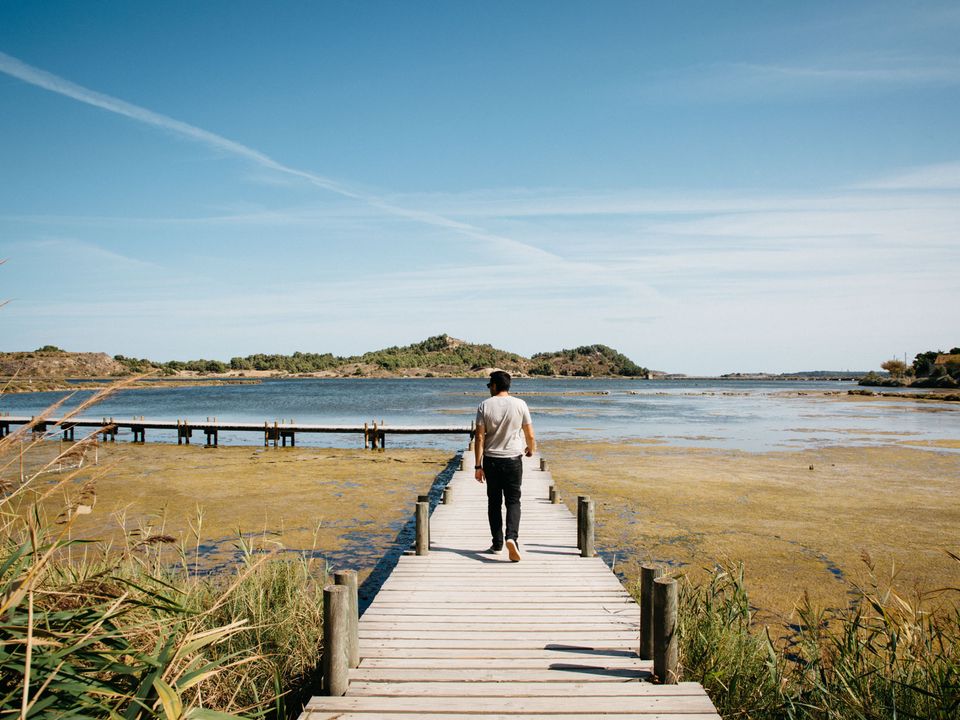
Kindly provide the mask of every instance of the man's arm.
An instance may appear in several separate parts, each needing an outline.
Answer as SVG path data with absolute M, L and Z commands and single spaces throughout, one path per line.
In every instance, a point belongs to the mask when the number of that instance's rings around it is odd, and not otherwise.
M 482 467 L 482 463 L 485 433 L 485 429 L 483 424 L 477 424 L 475 432 L 474 450 L 475 458 L 475 478 L 479 483 L 484 483 L 484 475 Z
M 526 442 L 526 449 L 525 453 L 529 458 L 536 450 L 536 443 L 532 424 L 522 424 L 522 429 Z

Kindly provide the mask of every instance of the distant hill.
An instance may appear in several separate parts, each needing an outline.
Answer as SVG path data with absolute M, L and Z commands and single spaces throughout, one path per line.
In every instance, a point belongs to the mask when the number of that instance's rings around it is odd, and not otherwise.
M 278 355 L 256 355 L 232 359 L 229 364 L 230 371 L 281 371 L 289 373 L 316 373 L 346 376 L 452 376 L 486 375 L 492 369 L 501 369 L 517 375 L 578 376 L 645 376 L 647 371 L 620 353 L 604 345 L 583 346 L 575 349 L 535 354 L 530 358 L 485 344 L 470 343 L 445 334 L 431 337 L 419 343 L 403 346 L 394 346 L 357 356 L 345 357 L 299 353 L 288 356 Z
M 585 376 L 612 376 L 645 377 L 651 374 L 649 370 L 638 365 L 621 353 L 607 346 L 598 344 L 551 352 L 537 353 L 532 356 L 528 373 L 536 375 Z
M 105 353 L 84 353 L 66 352 L 54 346 L 45 346 L 33 352 L 0 352 L 0 376 L 15 376 L 22 379 L 33 378 L 77 378 L 100 377 L 125 374 L 128 370 L 125 366 Z
M 649 371 L 612 348 L 599 344 L 536 354 L 529 358 L 485 344 L 472 343 L 443 334 L 407 346 L 394 346 L 354 356 L 336 356 L 330 353 L 257 354 L 232 358 L 229 362 L 203 359 L 162 363 L 119 355 L 111 359 L 106 354 L 70 353 L 55 348 L 31 353 L 0 353 L 0 374 L 11 376 L 19 368 L 20 376 L 43 377 L 101 377 L 111 375 L 152 372 L 168 375 L 309 375 L 325 377 L 442 377 L 485 376 L 493 369 L 501 369 L 517 375 L 588 377 L 646 377 Z

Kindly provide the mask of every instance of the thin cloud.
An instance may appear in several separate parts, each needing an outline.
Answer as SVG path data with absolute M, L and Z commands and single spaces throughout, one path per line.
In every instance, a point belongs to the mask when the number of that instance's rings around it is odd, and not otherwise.
M 960 190 L 960 162 L 948 162 L 912 168 L 904 171 L 861 184 L 855 187 L 866 189 L 891 190 Z
M 466 237 L 494 244 L 532 258 L 559 260 L 556 255 L 509 238 L 493 234 L 475 226 L 433 213 L 400 207 L 376 196 L 354 190 L 339 182 L 313 172 L 286 165 L 255 149 L 182 121 L 147 109 L 112 96 L 95 91 L 23 62 L 0 51 L 0 71 L 29 84 L 78 101 L 172 133 L 246 160 L 266 169 L 305 181 L 314 186 L 370 206 L 390 215 L 420 223 L 450 230 Z
M 951 57 L 909 57 L 873 54 L 789 62 L 730 62 L 695 65 L 679 71 L 652 75 L 639 89 L 644 97 L 665 101 L 696 102 L 785 101 L 850 92 L 884 92 L 906 87 L 948 87 L 960 84 L 960 61 Z

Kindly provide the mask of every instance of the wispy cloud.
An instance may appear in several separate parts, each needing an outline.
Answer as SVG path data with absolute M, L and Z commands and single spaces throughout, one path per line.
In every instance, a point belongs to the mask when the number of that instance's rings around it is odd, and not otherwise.
M 641 94 L 652 99 L 704 102 L 797 100 L 843 92 L 879 92 L 909 87 L 952 87 L 960 84 L 960 60 L 954 57 L 911 57 L 874 53 L 825 58 L 808 58 L 762 62 L 730 62 L 703 64 L 652 76 L 640 86 Z
M 858 188 L 888 190 L 960 190 L 960 162 L 948 162 L 912 168 L 859 184 Z
M 319 174 L 282 163 L 260 151 L 217 134 L 179 120 L 80 85 L 61 77 L 30 65 L 0 51 L 0 71 L 29 84 L 75 100 L 163 130 L 253 163 L 265 169 L 302 180 L 314 186 L 364 204 L 395 217 L 449 230 L 462 236 L 492 244 L 527 257 L 560 260 L 554 254 L 507 237 L 488 232 L 479 227 L 437 214 L 403 207 L 393 204 L 378 196 L 356 190 L 343 183 Z

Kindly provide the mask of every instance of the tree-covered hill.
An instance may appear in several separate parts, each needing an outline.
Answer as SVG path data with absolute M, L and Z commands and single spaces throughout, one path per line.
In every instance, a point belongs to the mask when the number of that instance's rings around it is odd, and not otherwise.
M 529 373 L 534 375 L 589 376 L 611 376 L 644 377 L 648 375 L 648 369 L 638 365 L 621 353 L 605 345 L 597 344 L 557 351 L 539 353 L 532 355 Z
M 98 375 L 153 372 L 169 375 L 184 373 L 248 375 L 264 373 L 290 375 L 314 374 L 338 377 L 442 376 L 449 377 L 480 375 L 495 367 L 520 375 L 587 377 L 598 376 L 645 377 L 648 371 L 611 347 L 599 344 L 536 354 L 530 358 L 485 344 L 471 343 L 443 334 L 410 345 L 389 347 L 355 356 L 338 356 L 331 353 L 295 352 L 291 355 L 258 353 L 225 361 L 204 359 L 162 362 L 116 355 L 107 365 L 98 366 Z M 88 377 L 92 374 L 86 365 L 78 361 L 81 354 L 58 351 L 59 376 Z M 17 371 L 11 361 L 8 374 Z

